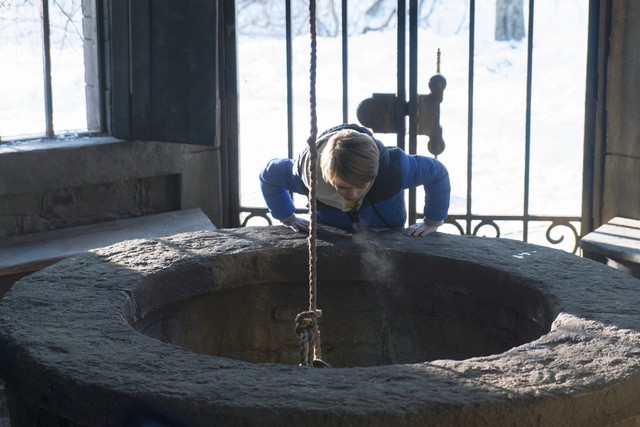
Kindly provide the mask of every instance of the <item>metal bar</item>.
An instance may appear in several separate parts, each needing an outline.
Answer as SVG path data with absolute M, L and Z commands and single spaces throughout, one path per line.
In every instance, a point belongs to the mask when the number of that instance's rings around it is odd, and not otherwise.
M 580 221 L 582 217 L 576 216 L 556 216 L 534 215 L 523 216 L 521 215 L 457 215 L 453 214 L 448 216 L 448 220 L 454 219 L 467 220 L 469 219 L 474 220 L 482 220 L 486 221 L 490 220 L 505 221 L 517 221 L 519 222 L 525 220 L 533 222 L 536 221 L 550 221 L 559 220 Z
M 448 216 L 447 220 L 455 220 L 494 221 L 512 221 L 521 222 L 525 219 L 532 222 L 551 221 L 581 221 L 581 216 L 556 216 L 534 215 L 529 215 L 525 217 L 521 215 L 470 215 L 462 214 L 460 215 L 452 214 Z M 263 207 L 255 207 L 243 206 L 241 213 L 249 213 L 254 216 L 266 216 L 268 212 L 268 209 Z M 308 213 L 308 208 L 296 208 L 296 213 Z
M 417 101 L 418 85 L 417 58 L 418 54 L 417 25 L 417 19 L 418 9 L 417 0 L 410 0 L 409 5 L 409 103 L 408 107 L 409 123 L 409 154 L 417 154 Z M 408 218 L 409 224 L 414 224 L 417 218 L 416 209 L 416 188 L 411 188 L 408 192 Z
M 527 218 L 529 213 L 530 179 L 531 134 L 531 111 L 532 89 L 532 74 L 533 52 L 534 26 L 534 0 L 529 0 L 528 38 L 527 43 L 527 68 L 526 91 L 525 147 L 524 191 L 523 210 L 524 217 L 523 222 L 523 241 L 528 242 L 528 223 Z
M 342 40 L 342 117 L 343 123 L 349 123 L 348 114 L 348 12 L 347 10 L 348 0 L 342 0 L 341 4 L 342 6 L 341 14 Z
M 289 158 L 293 158 L 293 99 L 292 76 L 292 27 L 291 4 L 291 0 L 286 0 L 285 4 L 286 14 L 286 60 L 287 92 L 286 96 L 287 102 L 287 154 Z
M 534 215 L 530 215 L 526 217 L 519 215 L 468 215 L 464 214 L 460 215 L 450 214 L 447 219 L 448 222 L 457 220 L 472 221 L 506 221 L 521 222 L 525 219 L 530 222 L 581 222 L 581 216 L 556 216 Z M 247 213 L 254 217 L 263 217 L 268 220 L 268 209 L 261 207 L 251 207 L 243 206 L 241 213 Z M 304 208 L 296 208 L 296 212 L 301 214 L 308 213 L 308 209 Z
M 417 103 L 418 83 L 417 60 L 418 52 L 417 29 L 417 0 L 410 0 L 409 5 L 409 102 L 408 106 L 409 126 L 409 154 L 416 154 L 417 150 Z
M 474 86 L 474 65 L 475 43 L 475 0 L 470 0 L 470 7 L 469 29 L 468 78 L 468 117 L 467 140 L 467 180 L 466 215 L 470 218 L 472 210 L 472 177 L 473 173 L 472 169 L 473 163 L 473 126 Z M 466 234 L 471 234 L 471 221 L 469 218 L 466 223 Z
M 405 119 L 407 107 L 406 104 L 406 79 L 405 75 L 406 71 L 405 65 L 406 57 L 406 34 L 406 4 L 405 0 L 398 0 L 397 15 L 398 26 L 397 31 L 397 107 L 396 112 L 397 146 L 403 149 L 405 148 Z
M 41 20 L 43 39 L 43 66 L 44 88 L 45 125 L 45 131 L 47 137 L 54 137 L 53 120 L 52 80 L 51 77 L 51 60 L 50 37 L 50 27 L 49 4 L 49 0 L 41 0 Z

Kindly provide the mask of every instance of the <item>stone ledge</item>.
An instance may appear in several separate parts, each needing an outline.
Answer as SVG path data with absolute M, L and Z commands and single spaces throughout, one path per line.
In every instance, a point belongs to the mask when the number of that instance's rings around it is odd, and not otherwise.
M 125 240 L 163 237 L 190 231 L 212 230 L 216 228 L 200 209 L 187 209 L 94 224 L 15 236 L 0 240 L 0 277 L 10 275 L 33 272 L 52 264 L 64 258 Z

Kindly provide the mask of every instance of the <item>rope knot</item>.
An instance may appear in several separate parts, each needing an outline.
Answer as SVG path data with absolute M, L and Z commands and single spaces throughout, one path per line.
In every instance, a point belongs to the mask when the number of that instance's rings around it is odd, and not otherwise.
M 318 309 L 305 311 L 298 314 L 295 319 L 295 332 L 300 340 L 300 366 L 327 367 L 331 366 L 321 359 L 320 348 L 320 334 L 318 326 L 318 320 L 322 315 L 322 311 Z
M 295 321 L 296 325 L 295 332 L 298 337 L 301 337 L 302 334 L 307 333 L 317 326 L 318 319 L 322 316 L 322 310 L 317 309 L 315 310 L 303 311 L 296 316 Z

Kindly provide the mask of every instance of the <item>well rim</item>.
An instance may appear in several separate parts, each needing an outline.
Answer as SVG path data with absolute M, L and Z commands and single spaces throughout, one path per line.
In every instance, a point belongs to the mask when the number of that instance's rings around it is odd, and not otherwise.
M 209 425 L 212 420 L 267 425 L 282 423 L 285 419 L 310 425 L 336 425 L 343 422 L 355 425 L 408 425 L 424 421 L 454 424 L 480 415 L 489 422 L 513 419 L 525 424 L 532 419 L 575 425 L 596 419 L 611 422 L 636 415 L 637 398 L 611 399 L 640 389 L 640 368 L 636 358 L 640 351 L 640 299 L 636 291 L 638 280 L 591 261 L 560 251 L 511 240 L 437 234 L 428 238 L 410 238 L 398 232 L 379 233 L 373 237 L 384 245 L 471 262 L 482 262 L 513 275 L 548 296 L 558 312 L 550 332 L 539 339 L 497 355 L 459 361 L 443 360 L 427 363 L 324 370 L 269 364 L 256 364 L 193 354 L 137 333 L 129 323 L 151 299 L 144 288 L 163 274 L 178 273 L 185 263 L 202 263 L 203 272 L 212 267 L 205 261 L 212 256 L 224 257 L 252 250 L 276 250 L 306 245 L 306 239 L 279 226 L 180 234 L 164 239 L 125 242 L 59 263 L 18 282 L 0 303 L 0 372 L 10 392 L 31 403 L 78 423 L 90 425 L 116 425 L 139 408 L 185 421 L 186 425 Z M 353 236 L 329 229 L 319 235 L 319 245 L 353 245 Z M 97 264 L 100 279 L 87 284 L 86 268 Z M 596 402 L 607 394 L 607 408 Z M 152 288 L 162 295 L 164 283 Z M 83 398 L 90 395 L 95 401 L 88 404 Z

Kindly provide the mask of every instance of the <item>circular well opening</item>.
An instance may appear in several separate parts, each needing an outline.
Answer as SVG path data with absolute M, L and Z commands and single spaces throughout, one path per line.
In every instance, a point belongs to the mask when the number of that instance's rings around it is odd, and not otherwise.
M 323 359 L 335 367 L 348 367 L 414 363 L 442 359 L 462 359 L 499 353 L 536 339 L 548 332 L 555 315 L 549 299 L 505 272 L 477 264 L 413 253 L 383 252 L 372 257 L 360 252 L 333 252 L 318 250 L 317 305 L 323 312 L 320 324 Z M 203 275 L 198 268 L 182 270 L 181 276 L 170 278 L 177 285 L 215 289 L 201 295 L 166 304 L 149 312 L 132 326 L 141 333 L 196 353 L 258 363 L 299 364 L 299 342 L 294 330 L 296 314 L 308 308 L 309 291 L 306 250 L 290 250 L 278 253 L 257 251 L 250 254 L 226 256 L 225 273 L 216 277 Z M 193 283 L 204 280 L 213 284 Z

